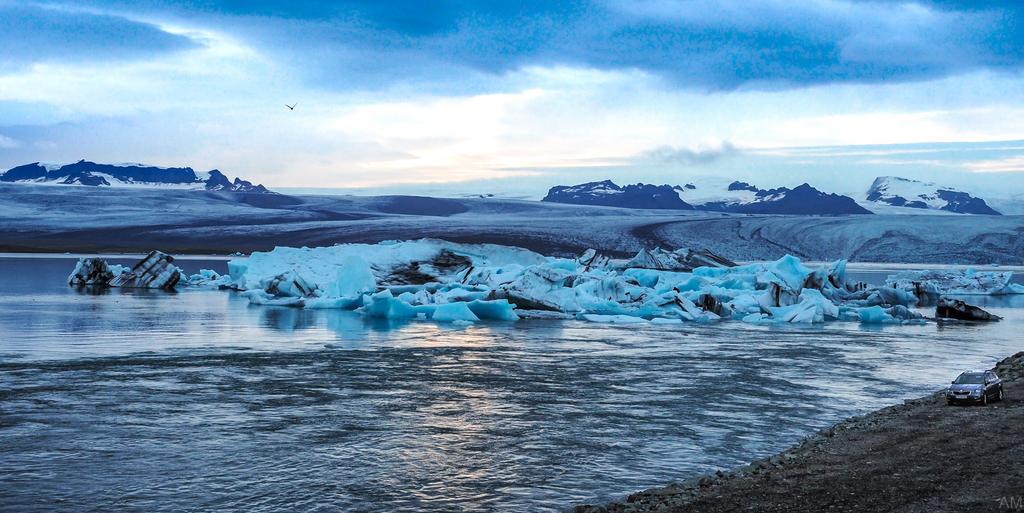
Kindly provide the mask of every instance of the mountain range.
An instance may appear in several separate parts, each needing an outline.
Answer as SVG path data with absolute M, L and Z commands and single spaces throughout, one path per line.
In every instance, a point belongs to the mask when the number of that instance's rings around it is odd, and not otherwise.
M 542 201 L 547 202 L 643 209 L 701 210 L 749 214 L 840 215 L 883 213 L 920 213 L 921 209 L 961 214 L 1002 215 L 983 200 L 965 192 L 931 183 L 896 177 L 878 177 L 860 201 L 848 196 L 820 191 L 806 183 L 791 189 L 786 187 L 766 189 L 741 181 L 677 185 L 657 185 L 640 183 L 620 186 L 610 180 L 552 187 Z
M 0 175 L 0 182 L 91 186 L 96 187 L 134 187 L 151 186 L 219 191 L 254 193 L 272 193 L 261 184 L 254 185 L 249 181 L 236 177 L 232 181 L 218 169 L 198 173 L 189 167 L 171 167 L 167 168 L 134 164 L 101 164 L 84 160 L 64 165 L 45 165 L 38 162 L 14 167 Z
M 673 185 L 636 183 L 621 186 L 610 180 L 552 187 L 542 201 L 546 202 L 639 209 L 698 210 L 750 214 L 837 215 L 884 213 L 918 213 L 929 210 L 937 213 L 1001 215 L 984 200 L 953 188 L 901 177 L 886 176 L 876 178 L 860 201 L 848 196 L 824 192 L 806 183 L 791 189 L 786 187 L 763 189 L 746 182 L 709 179 L 698 184 Z M 0 182 L 105 187 L 149 187 L 267 194 L 272 192 L 263 186 L 237 177 L 230 179 L 218 169 L 198 173 L 190 167 L 159 167 L 140 164 L 104 164 L 81 160 L 75 163 L 60 165 L 34 163 L 13 167 L 0 175 Z
M 560 203 L 632 208 L 685 210 L 692 210 L 695 208 L 683 200 L 674 187 L 667 185 L 655 185 L 639 183 L 625 186 L 619 186 L 610 180 L 598 181 L 570 186 L 553 186 L 541 201 Z
M 639 184 L 620 186 L 609 180 L 569 186 L 552 187 L 542 201 L 586 205 L 594 205 L 649 209 L 702 210 L 755 214 L 832 215 L 859 214 L 872 214 L 869 210 L 861 206 L 850 197 L 822 192 L 806 183 L 792 189 L 783 187 L 772 189 L 761 189 L 745 182 L 735 181 L 722 188 L 702 187 L 692 184 L 681 186 Z

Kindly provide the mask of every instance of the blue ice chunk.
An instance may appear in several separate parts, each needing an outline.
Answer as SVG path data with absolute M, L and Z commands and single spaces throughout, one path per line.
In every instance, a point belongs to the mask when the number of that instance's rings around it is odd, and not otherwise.
M 243 278 L 248 268 L 248 259 L 233 259 L 228 261 L 227 265 L 229 274 L 232 280 L 237 284 Z
M 374 291 L 377 287 L 376 279 L 372 273 L 370 266 L 364 259 L 357 256 L 348 255 L 341 258 L 335 280 L 328 289 L 328 295 L 340 297 L 358 297 L 365 293 Z
M 752 324 L 765 324 L 773 322 L 771 318 L 767 314 L 759 313 L 752 313 L 743 317 L 741 321 Z
M 634 324 L 647 323 L 648 321 L 640 317 L 625 315 L 611 315 L 589 314 L 578 314 L 577 318 L 581 320 L 585 320 L 590 322 L 618 324 Z
M 580 264 L 574 259 L 555 258 L 550 263 L 549 261 L 548 266 L 554 268 L 572 272 L 576 272 Z
M 481 319 L 471 310 L 466 302 L 454 302 L 437 305 L 431 317 L 435 321 L 441 322 L 464 321 L 477 321 Z
M 767 265 L 766 269 L 772 272 L 780 278 L 792 290 L 799 290 L 802 288 L 807 276 L 811 273 L 810 269 L 802 265 L 801 261 L 796 257 L 788 254 L 778 260 Z
M 623 274 L 635 279 L 642 287 L 653 288 L 659 283 L 660 275 L 659 271 L 647 269 L 633 268 L 625 271 Z
M 388 289 L 368 297 L 367 298 L 363 307 L 358 310 L 368 316 L 373 317 L 392 319 L 398 319 L 415 318 L 417 315 L 417 309 L 405 302 L 394 297 Z
M 866 324 L 879 324 L 896 322 L 896 319 L 890 315 L 887 311 L 879 306 L 874 306 L 857 309 L 857 312 L 860 322 Z
M 310 298 L 305 301 L 305 308 L 310 309 L 330 309 L 353 310 L 361 306 L 363 301 L 361 296 L 359 297 L 342 298 L 326 297 Z
M 498 300 L 475 300 L 468 303 L 468 307 L 475 315 L 481 319 L 500 320 L 514 321 L 519 320 L 519 316 L 514 312 L 515 306 L 504 299 Z

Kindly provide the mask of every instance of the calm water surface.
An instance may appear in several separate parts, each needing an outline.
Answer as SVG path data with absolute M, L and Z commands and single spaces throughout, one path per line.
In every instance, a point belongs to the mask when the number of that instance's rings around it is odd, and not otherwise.
M 353 313 L 252 307 L 242 298 L 222 291 L 190 290 L 174 293 L 116 290 L 96 295 L 74 291 L 63 284 L 74 263 L 69 259 L 0 258 L 0 511 L 563 511 L 575 503 L 599 501 L 768 455 L 837 420 L 936 390 L 964 367 L 985 367 L 1023 347 L 1024 299 L 983 298 L 986 308 L 1007 318 L 1002 323 L 866 328 L 847 322 L 812 328 L 766 328 L 733 322 L 707 326 L 605 326 L 572 321 L 527 321 L 448 328 L 427 322 L 371 321 Z M 188 270 L 224 267 L 224 262 L 178 261 Z

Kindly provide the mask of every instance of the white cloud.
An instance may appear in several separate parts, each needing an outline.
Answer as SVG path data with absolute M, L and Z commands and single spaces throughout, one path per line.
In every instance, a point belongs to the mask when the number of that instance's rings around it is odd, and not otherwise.
M 22 145 L 20 141 L 0 134 L 0 149 L 11 149 L 19 147 Z
M 645 152 L 638 157 L 638 162 L 650 161 L 669 164 L 696 165 L 709 164 L 724 158 L 733 156 L 741 151 L 728 141 L 722 141 L 717 143 L 703 144 L 692 147 L 685 147 L 661 146 Z
M 1024 156 L 1014 156 L 1009 158 L 985 160 L 975 161 L 964 163 L 963 167 L 973 172 L 980 173 L 1001 173 L 1024 172 Z
M 70 119 L 80 119 L 86 116 L 120 116 L 148 112 L 154 113 L 203 109 L 211 113 L 264 102 L 273 90 L 283 86 L 274 67 L 255 51 L 227 35 L 215 31 L 166 27 L 167 32 L 187 34 L 204 46 L 142 61 L 81 64 L 63 63 L 36 63 L 27 68 L 0 76 L 0 101 L 44 104 L 58 108 Z

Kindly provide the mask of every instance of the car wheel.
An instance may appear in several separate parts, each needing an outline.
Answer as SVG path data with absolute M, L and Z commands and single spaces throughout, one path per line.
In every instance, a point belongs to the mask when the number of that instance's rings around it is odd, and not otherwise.
M 997 401 L 1002 401 L 1004 398 L 1004 394 L 1003 389 L 1004 388 L 1000 387 L 998 393 Z
M 987 406 L 988 402 L 987 392 L 983 392 L 981 400 L 981 405 L 983 406 Z
M 947 399 L 947 405 L 951 406 L 955 404 L 955 402 L 951 399 Z

